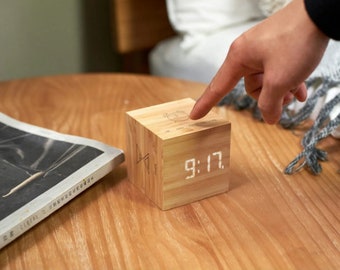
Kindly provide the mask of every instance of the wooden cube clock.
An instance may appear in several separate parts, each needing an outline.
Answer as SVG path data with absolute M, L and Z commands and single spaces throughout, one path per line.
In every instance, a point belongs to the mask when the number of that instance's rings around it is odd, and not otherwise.
M 194 104 L 194 100 L 189 98 L 127 112 L 126 118 L 127 122 L 127 163 L 129 179 L 148 197 L 161 209 L 165 210 L 192 202 L 227 191 L 229 187 L 228 171 L 230 156 L 231 124 L 226 120 L 212 112 L 203 118 L 196 121 L 189 119 L 189 114 Z

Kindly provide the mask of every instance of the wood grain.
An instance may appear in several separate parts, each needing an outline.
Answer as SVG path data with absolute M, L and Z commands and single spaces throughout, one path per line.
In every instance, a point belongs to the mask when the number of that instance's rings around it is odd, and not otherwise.
M 162 210 L 167 210 L 193 202 L 218 194 L 226 192 L 229 187 L 229 172 L 231 123 L 212 111 L 200 120 L 191 120 L 188 115 L 196 102 L 190 98 L 185 98 L 127 112 L 126 121 L 127 144 L 125 153 L 129 180 L 135 185 Z M 209 156 L 209 166 L 207 160 Z
M 134 0 L 110 0 L 112 9 L 112 21 L 111 25 L 113 36 L 113 41 L 116 46 L 117 51 L 124 54 L 128 53 L 152 48 L 159 42 L 175 34 L 170 24 L 168 19 L 165 1 L 151 0 L 136 1 Z
M 167 211 L 161 211 L 127 180 L 126 164 L 122 165 L 95 185 L 0 251 L 0 269 L 44 269 L 52 267 L 56 269 L 255 269 L 340 269 L 340 173 L 340 141 L 328 137 L 320 146 L 329 152 L 329 161 L 322 163 L 323 173 L 316 177 L 304 170 L 294 175 L 288 176 L 282 173 L 283 169 L 301 150 L 299 143 L 302 136 L 276 126 L 270 126 L 254 120 L 247 112 L 240 112 L 220 107 L 216 111 L 232 122 L 230 188 L 229 192 Z M 204 85 L 177 80 L 143 76 L 98 74 L 48 77 L 18 80 L 0 83 L 0 110 L 17 119 L 63 132 L 89 137 L 125 149 L 125 112 L 131 110 L 188 97 L 197 98 L 204 89 Z

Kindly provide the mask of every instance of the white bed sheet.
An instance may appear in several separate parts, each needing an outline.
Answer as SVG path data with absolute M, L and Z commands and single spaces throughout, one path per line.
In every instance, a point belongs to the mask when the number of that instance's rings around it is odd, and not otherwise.
M 179 35 L 160 42 L 151 52 L 149 56 L 150 71 L 153 75 L 165 77 L 171 77 L 207 83 L 210 81 L 224 60 L 231 44 L 236 38 L 251 27 L 255 25 L 259 21 L 250 21 L 231 27 L 226 28 L 209 35 L 203 37 L 194 45 L 189 48 L 182 46 L 183 38 Z

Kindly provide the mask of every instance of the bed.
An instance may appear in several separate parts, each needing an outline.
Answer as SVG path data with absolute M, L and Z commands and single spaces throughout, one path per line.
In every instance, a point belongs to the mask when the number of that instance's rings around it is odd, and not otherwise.
M 203 82 L 208 82 L 212 77 L 224 59 L 230 44 L 236 37 L 263 18 L 262 14 L 257 5 L 258 0 L 192 0 L 188 1 L 178 0 L 145 0 L 141 1 L 133 0 L 112 0 L 114 39 L 117 50 L 130 64 L 135 61 L 137 65 L 146 65 L 140 60 L 146 57 L 147 71 L 153 75 L 178 78 Z M 134 67 L 133 70 L 146 70 L 142 67 Z

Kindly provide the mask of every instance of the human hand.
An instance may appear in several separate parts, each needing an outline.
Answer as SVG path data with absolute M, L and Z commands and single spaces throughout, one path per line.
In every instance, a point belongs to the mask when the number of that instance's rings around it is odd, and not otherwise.
M 232 90 L 240 79 L 244 77 L 246 91 L 251 96 L 258 100 L 258 106 L 261 111 L 264 121 L 270 124 L 276 124 L 280 119 L 283 106 L 289 103 L 295 96 L 300 102 L 306 99 L 307 93 L 304 81 L 313 71 L 319 63 L 330 39 L 320 31 L 311 20 L 306 12 L 303 0 L 294 0 L 284 8 L 243 34 L 234 41 L 223 64 L 209 85 L 192 110 L 190 115 L 191 119 L 198 119 L 206 115 L 213 106 L 226 94 Z

